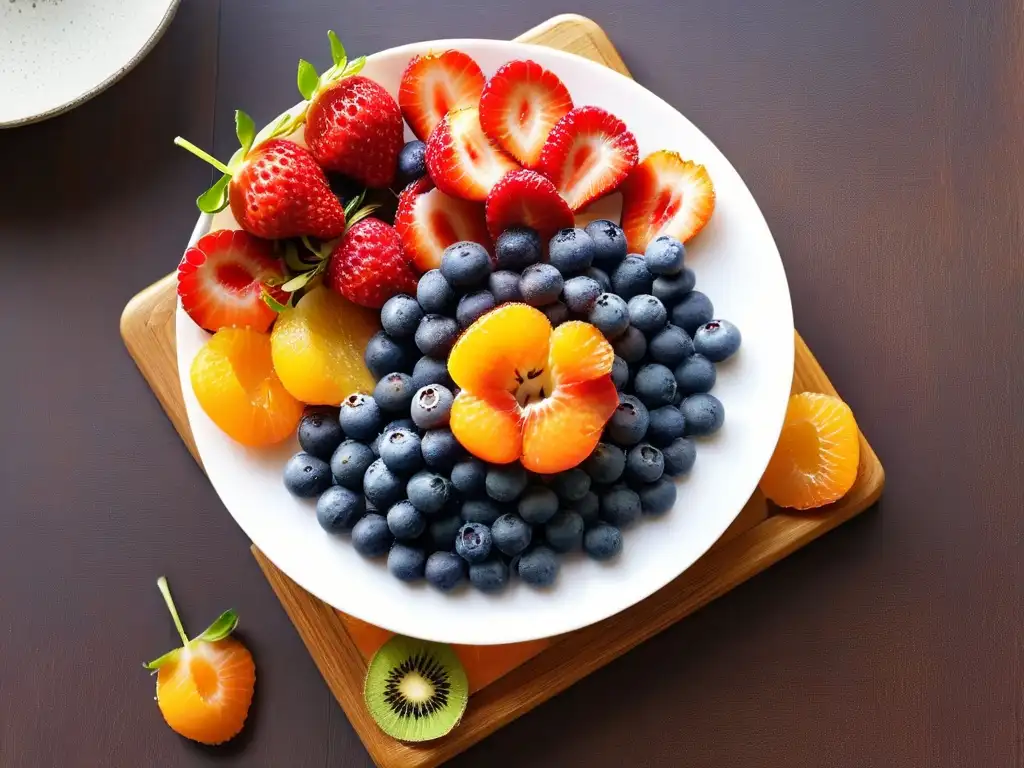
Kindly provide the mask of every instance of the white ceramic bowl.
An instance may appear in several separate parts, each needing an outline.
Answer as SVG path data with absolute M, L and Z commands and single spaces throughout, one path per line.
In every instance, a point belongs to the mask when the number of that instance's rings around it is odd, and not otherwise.
M 431 640 L 485 645 L 522 641 L 556 635 L 597 622 L 640 601 L 684 572 L 723 534 L 753 492 L 779 436 L 793 373 L 793 321 L 787 282 L 776 245 L 753 197 L 726 158 L 697 128 L 665 102 L 631 80 L 593 62 L 546 48 L 491 40 L 452 40 L 418 43 L 372 55 L 364 71 L 395 95 L 401 74 L 411 56 L 432 49 L 459 48 L 474 57 L 488 75 L 507 60 L 530 57 L 552 70 L 565 82 L 576 104 L 598 105 L 623 118 L 637 137 L 641 156 L 665 147 L 706 165 L 717 191 L 717 207 L 709 224 L 688 249 L 687 264 L 697 272 L 697 287 L 712 298 L 718 316 L 734 321 L 744 334 L 742 350 L 720 368 L 714 393 L 725 405 L 726 423 L 716 436 L 700 441 L 696 466 L 680 486 L 676 508 L 659 520 L 645 519 L 624 534 L 624 552 L 611 563 L 597 563 L 580 554 L 565 558 L 557 583 L 551 590 L 535 590 L 514 579 L 510 589 L 498 596 L 487 596 L 471 589 L 447 596 L 424 584 L 410 586 L 391 577 L 382 561 L 367 561 L 356 553 L 347 537 L 327 535 L 317 524 L 312 503 L 292 499 L 281 483 L 283 464 L 298 447 L 294 440 L 271 450 L 250 450 L 227 439 L 200 409 L 189 384 L 190 363 L 207 337 L 179 307 L 177 315 L 178 361 L 190 423 L 208 476 L 228 509 L 253 542 L 285 573 L 307 590 L 342 611 L 395 632 Z M 619 201 L 614 197 L 602 203 L 601 213 L 617 217 Z M 227 212 L 212 221 L 215 228 L 234 224 Z M 200 220 L 197 236 L 211 226 Z

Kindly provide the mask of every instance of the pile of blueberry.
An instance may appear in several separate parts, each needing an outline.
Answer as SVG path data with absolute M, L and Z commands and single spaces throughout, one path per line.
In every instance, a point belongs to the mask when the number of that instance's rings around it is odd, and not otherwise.
M 711 300 L 695 289 L 695 273 L 684 266 L 685 248 L 677 239 L 659 236 L 642 255 L 628 255 L 624 233 L 615 223 L 599 219 L 583 229 L 562 229 L 550 240 L 546 262 L 538 234 L 525 226 L 506 230 L 497 238 L 494 258 L 477 242 L 457 242 L 445 251 L 440 268 L 422 275 L 415 296 L 395 295 L 381 309 L 382 330 L 370 340 L 364 360 L 378 382 L 372 396 L 354 393 L 337 408 L 308 411 L 298 428 L 301 451 L 287 462 L 284 483 L 295 496 L 317 499 L 317 520 L 330 533 L 350 532 L 354 548 L 365 557 L 387 556 L 388 570 L 402 581 L 425 580 L 448 592 L 466 579 L 483 592 L 501 591 L 513 574 L 535 587 L 551 586 L 559 570 L 558 554 L 581 549 L 599 561 L 614 557 L 622 548 L 621 530 L 644 514 L 661 515 L 673 507 L 677 496 L 673 478 L 689 472 L 697 458 L 694 438 L 714 434 L 724 422 L 724 407 L 710 392 L 716 380 L 716 366 L 738 350 L 741 338 L 735 325 L 715 318 Z M 518 465 L 489 465 L 467 454 L 447 427 L 455 392 L 445 361 L 460 332 L 495 306 L 516 300 L 537 307 L 556 325 L 574 318 L 592 323 L 609 339 L 616 353 L 612 375 L 621 400 L 593 454 L 580 466 L 553 476 L 534 475 Z

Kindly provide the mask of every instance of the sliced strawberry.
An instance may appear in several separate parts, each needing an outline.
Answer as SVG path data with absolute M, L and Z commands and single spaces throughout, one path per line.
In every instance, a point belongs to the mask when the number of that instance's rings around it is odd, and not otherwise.
M 519 168 L 515 161 L 486 136 L 481 129 L 478 108 L 472 107 L 447 113 L 430 135 L 426 149 L 426 164 L 430 175 L 437 188 L 449 195 L 471 200 L 484 201 L 493 186 L 508 172 Z
M 684 243 L 703 228 L 712 215 L 715 205 L 715 190 L 704 166 L 682 159 L 678 153 L 662 150 L 650 154 L 635 168 L 622 186 L 623 206 L 621 219 L 630 252 L 643 253 L 650 241 L 661 235 L 671 235 Z
M 401 240 L 403 250 L 421 273 L 439 267 L 444 250 L 455 242 L 470 241 L 480 243 L 491 251 L 491 242 L 485 222 L 484 206 L 477 202 L 450 197 L 437 189 L 428 177 L 423 177 L 405 188 L 400 195 L 395 220 L 395 228 Z
M 554 184 L 573 211 L 578 211 L 594 200 L 615 190 L 638 162 L 638 150 L 635 138 L 622 121 L 604 110 L 593 106 L 572 108 L 553 128 L 544 145 L 541 155 L 541 170 Z
M 226 327 L 249 327 L 262 332 L 267 330 L 277 315 L 264 301 L 261 294 L 264 289 L 281 304 L 287 302 L 289 296 L 277 288 L 267 285 L 267 281 L 281 281 L 285 276 L 284 266 L 274 253 L 270 242 L 255 237 L 242 230 L 219 230 L 206 235 L 186 251 L 178 267 L 177 291 L 186 312 L 202 328 L 214 332 Z
M 521 169 L 507 173 L 492 189 L 486 200 L 486 222 L 492 238 L 496 238 L 507 228 L 517 225 L 525 225 L 537 231 L 542 243 L 546 243 L 560 229 L 574 227 L 574 216 L 567 204 L 560 196 L 552 182 L 535 171 Z
M 485 85 L 479 103 L 481 125 L 485 133 L 527 168 L 536 169 L 539 163 L 542 148 L 551 130 L 559 120 L 573 108 L 573 102 L 567 89 L 556 75 L 535 62 L 528 60 L 516 60 L 504 64 Z
M 401 78 L 398 99 L 402 114 L 416 136 L 425 141 L 436 126 L 449 111 L 478 105 L 485 80 L 482 70 L 471 57 L 457 50 L 448 50 L 438 54 L 430 53 L 412 58 Z

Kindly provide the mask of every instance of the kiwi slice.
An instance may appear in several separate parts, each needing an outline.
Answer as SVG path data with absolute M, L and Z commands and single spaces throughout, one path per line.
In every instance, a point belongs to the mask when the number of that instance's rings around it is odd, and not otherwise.
M 364 699 L 371 716 L 385 733 L 403 742 L 420 742 L 438 738 L 447 734 L 459 723 L 467 705 L 469 693 L 466 673 L 456 654 L 448 645 L 399 636 L 394 636 L 380 648 L 370 661 L 364 686 Z

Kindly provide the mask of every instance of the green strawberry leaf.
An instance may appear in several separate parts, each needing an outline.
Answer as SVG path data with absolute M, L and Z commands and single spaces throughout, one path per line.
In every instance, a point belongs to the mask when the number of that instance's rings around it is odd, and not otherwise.
M 347 217 L 346 225 L 346 229 L 349 229 L 358 222 L 374 213 L 377 209 L 381 207 L 379 204 L 369 204 L 356 211 L 351 217 Z
M 313 275 L 313 272 L 306 272 L 293 278 L 284 284 L 281 288 L 284 292 L 293 293 L 304 287 L 309 281 Z
M 283 304 L 276 299 L 267 291 L 266 287 L 261 287 L 261 297 L 265 304 L 276 313 L 281 313 L 290 306 L 287 304 Z
M 363 189 L 359 195 L 352 199 L 345 205 L 344 210 L 346 221 L 358 210 L 362 207 L 366 194 L 367 190 Z
M 292 119 L 291 114 L 285 113 L 279 117 L 270 132 L 269 139 L 278 138 L 287 135 L 293 130 Z
M 292 272 L 301 272 L 308 271 L 312 265 L 302 260 L 294 243 L 288 242 L 285 247 L 285 252 L 284 259 L 287 266 Z
M 298 89 L 305 100 L 312 99 L 319 85 L 320 79 L 315 67 L 309 62 L 301 58 L 298 67 L 297 81 Z
M 334 31 L 332 30 L 328 32 L 330 44 L 332 59 L 335 67 L 344 68 L 342 62 L 346 57 L 346 52 L 342 43 Z
M 348 64 L 342 73 L 346 77 L 351 76 L 359 73 L 364 67 L 366 63 L 366 56 L 361 56 Z
M 256 127 L 254 121 L 248 114 L 241 110 L 236 110 L 235 116 L 236 130 L 236 135 L 242 148 L 241 157 L 244 158 L 248 153 L 251 148 L 256 136 Z
M 177 648 L 168 652 L 154 660 L 144 664 L 143 665 L 145 669 L 153 670 L 157 670 L 163 666 L 176 660 L 177 656 L 181 652 L 182 648 Z
M 215 642 L 223 639 L 230 635 L 238 623 L 238 616 L 235 611 L 229 609 L 223 613 L 202 633 L 194 639 L 194 641 Z
M 228 204 L 228 186 L 232 178 L 230 174 L 225 174 L 211 187 L 205 192 L 197 198 L 197 205 L 200 210 L 205 213 L 212 214 L 223 210 Z

